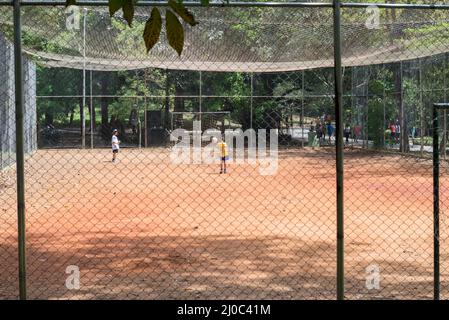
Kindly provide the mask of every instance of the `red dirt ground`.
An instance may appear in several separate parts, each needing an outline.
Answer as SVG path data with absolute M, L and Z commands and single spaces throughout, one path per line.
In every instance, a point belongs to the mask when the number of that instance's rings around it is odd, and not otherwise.
M 333 150 L 294 149 L 280 151 L 278 173 L 272 176 L 261 176 L 256 165 L 231 163 L 228 175 L 219 175 L 216 165 L 175 165 L 170 162 L 169 151 L 165 149 L 123 149 L 116 164 L 110 162 L 110 150 L 98 150 L 41 150 L 26 160 L 26 192 L 28 293 L 30 298 L 53 299 L 109 299 L 113 298 L 140 299 L 335 299 L 336 249 L 335 163 Z M 345 254 L 346 296 L 351 299 L 406 298 L 432 298 L 433 273 L 432 169 L 430 161 L 403 156 L 347 150 L 345 160 Z M 16 208 L 13 170 L 2 174 L 0 182 L 0 298 L 17 298 L 17 245 Z M 449 198 L 449 173 L 443 170 L 441 181 L 441 258 L 443 297 L 449 297 L 449 234 L 448 230 Z M 79 290 L 69 290 L 65 287 L 66 269 L 70 264 L 78 266 L 81 273 L 81 286 Z M 380 290 L 366 289 L 366 267 L 376 265 L 380 270 Z

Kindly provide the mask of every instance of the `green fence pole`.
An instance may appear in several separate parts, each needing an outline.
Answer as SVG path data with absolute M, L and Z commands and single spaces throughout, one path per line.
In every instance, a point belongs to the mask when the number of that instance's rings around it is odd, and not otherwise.
M 335 94 L 335 106 L 336 128 L 336 175 L 337 209 L 337 276 L 337 300 L 344 300 L 344 228 L 343 185 L 344 174 L 343 169 L 343 130 L 342 93 L 342 68 L 341 45 L 341 4 L 339 0 L 334 0 L 333 5 L 334 45 L 334 72 Z
M 433 109 L 433 182 L 434 222 L 434 300 L 439 300 L 440 294 L 440 283 L 439 252 L 439 143 L 438 145 L 439 136 L 438 132 L 439 128 L 438 113 L 438 108 L 437 104 L 434 104 Z
M 15 103 L 16 125 L 16 151 L 17 185 L 17 197 L 18 219 L 18 243 L 19 265 L 19 297 L 23 300 L 27 298 L 26 289 L 26 276 L 25 233 L 25 197 L 24 174 L 24 139 L 23 116 L 24 108 L 23 104 L 24 100 L 23 91 L 23 71 L 22 58 L 21 35 L 21 11 L 20 0 L 14 0 L 13 10 L 14 20 L 14 53 L 15 87 Z

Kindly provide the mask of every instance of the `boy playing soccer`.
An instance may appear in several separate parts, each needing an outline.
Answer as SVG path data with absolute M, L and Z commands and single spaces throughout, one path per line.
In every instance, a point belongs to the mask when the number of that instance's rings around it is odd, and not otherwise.
M 226 173 L 226 160 L 230 159 L 229 158 L 227 144 L 221 138 L 220 142 L 218 142 L 217 146 L 219 150 L 220 160 L 220 174 L 225 173 Z
M 112 149 L 113 157 L 112 162 L 115 162 L 117 153 L 119 152 L 119 146 L 120 142 L 118 139 L 118 130 L 114 128 L 111 142 L 112 144 Z

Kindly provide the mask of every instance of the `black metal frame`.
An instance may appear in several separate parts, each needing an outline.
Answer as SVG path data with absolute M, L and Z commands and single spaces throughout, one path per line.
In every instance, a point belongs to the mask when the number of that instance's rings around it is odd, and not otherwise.
M 344 225 L 343 184 L 344 180 L 343 171 L 343 148 L 342 99 L 341 24 L 341 8 L 364 8 L 374 6 L 387 9 L 412 9 L 449 10 L 449 4 L 404 4 L 382 3 L 343 3 L 339 0 L 333 0 L 333 2 L 248 2 L 210 3 L 209 7 L 276 7 L 283 8 L 302 7 L 333 8 L 334 36 L 334 64 L 335 96 L 336 134 L 336 158 L 337 230 L 337 299 L 344 299 Z M 14 14 L 14 40 L 16 99 L 16 148 L 17 182 L 18 220 L 19 266 L 19 291 L 20 299 L 26 299 L 26 265 L 25 213 L 24 147 L 23 140 L 23 76 L 21 50 L 21 6 L 63 6 L 67 2 L 63 1 L 12 0 L 7 2 L 0 2 L 0 6 L 13 6 Z M 434 227 L 435 231 L 434 244 L 434 298 L 438 299 L 440 290 L 439 267 L 439 184 L 438 177 L 439 173 L 438 134 L 437 130 L 438 126 L 437 110 L 443 108 L 449 108 L 449 104 L 434 104 L 434 216 L 435 220 Z M 81 0 L 76 3 L 81 6 L 107 6 L 109 1 L 101 0 Z M 138 6 L 167 6 L 168 2 L 148 1 L 142 0 L 137 3 Z M 184 5 L 188 7 L 197 7 L 201 6 L 200 2 L 185 1 Z
M 243 2 L 237 1 L 227 2 L 224 0 L 222 3 L 212 2 L 207 6 L 212 7 L 268 7 L 291 8 L 311 7 L 312 8 L 334 8 L 334 2 L 278 2 L 274 1 L 262 2 L 252 2 L 254 1 Z M 341 8 L 364 8 L 374 6 L 387 9 L 391 8 L 400 9 L 429 9 L 433 10 L 438 9 L 449 9 L 449 4 L 420 4 L 398 3 L 360 3 L 344 2 L 338 1 Z M 56 1 L 46 0 L 41 1 L 35 0 L 19 0 L 21 6 L 62 6 L 66 4 L 66 1 L 62 0 L 54 0 Z M 81 6 L 108 6 L 108 0 L 77 0 L 76 3 Z M 155 1 L 141 0 L 135 4 L 138 6 L 157 6 L 161 7 L 168 6 L 168 2 L 164 1 Z M 183 4 L 187 7 L 202 7 L 200 0 L 196 1 L 184 1 Z M 0 2 L 0 6 L 5 5 L 13 6 L 16 0 L 12 0 L 8 1 Z
M 434 237 L 434 300 L 440 300 L 440 242 L 439 199 L 440 188 L 439 187 L 439 174 L 440 176 L 439 168 L 440 164 L 439 153 L 440 153 L 439 146 L 439 110 L 449 110 L 449 103 L 435 103 L 433 106 L 433 173 L 433 201 Z

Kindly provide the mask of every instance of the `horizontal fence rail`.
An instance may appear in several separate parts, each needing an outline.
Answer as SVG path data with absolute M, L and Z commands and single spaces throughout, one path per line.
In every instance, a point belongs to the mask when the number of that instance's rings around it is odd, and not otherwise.
M 252 1 L 244 2 L 232 1 L 228 2 L 224 1 L 222 3 L 218 2 L 210 2 L 208 6 L 211 7 L 235 7 L 239 8 L 252 7 L 258 7 L 262 8 L 267 7 L 292 8 L 333 8 L 333 2 L 250 2 Z M 384 9 L 409 9 L 432 10 L 449 10 L 449 4 L 434 3 L 436 4 L 420 4 L 398 3 L 360 3 L 342 2 L 339 7 L 346 8 L 365 8 L 375 6 Z M 66 1 L 43 1 L 21 0 L 21 6 L 66 6 Z M 87 0 L 76 1 L 78 6 L 107 6 L 109 1 L 101 1 L 95 0 L 91 1 Z M 136 6 L 168 6 L 168 2 L 162 1 L 149 1 L 141 0 L 136 3 Z M 184 1 L 183 4 L 187 7 L 199 7 L 203 6 L 200 2 L 188 1 Z M 0 6 L 12 6 L 14 1 L 0 1 Z

